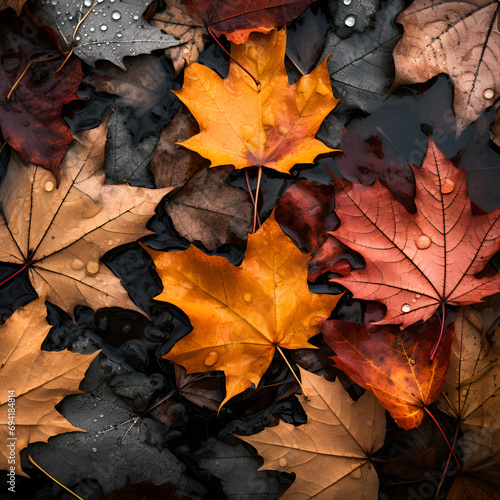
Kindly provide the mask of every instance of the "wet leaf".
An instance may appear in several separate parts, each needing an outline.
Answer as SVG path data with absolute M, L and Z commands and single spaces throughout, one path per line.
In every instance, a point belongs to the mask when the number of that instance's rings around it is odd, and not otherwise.
M 260 380 L 272 361 L 276 347 L 291 349 L 313 347 L 307 342 L 309 338 L 318 333 L 321 322 L 326 319 L 340 296 L 318 295 L 309 292 L 306 281 L 308 256 L 301 253 L 281 230 L 272 216 L 256 233 L 249 236 L 245 258 L 240 267 L 234 267 L 223 257 L 206 255 L 192 246 L 186 251 L 165 253 L 147 249 L 154 261 L 165 289 L 156 299 L 169 302 L 181 308 L 188 316 L 195 330 L 180 341 L 164 357 L 185 367 L 188 373 L 223 370 L 226 378 L 226 396 L 222 404 L 252 385 L 258 386 Z
M 45 296 L 15 311 L 5 325 L 0 325 L 0 358 L 1 364 L 0 379 L 3 390 L 0 399 L 0 435 L 4 444 L 0 457 L 0 468 L 8 470 L 11 456 L 16 460 L 20 453 L 28 444 L 40 441 L 47 442 L 50 437 L 58 434 L 83 430 L 67 421 L 54 407 L 68 395 L 80 393 L 79 386 L 90 364 L 98 354 L 90 355 L 78 354 L 67 351 L 51 352 L 41 350 L 41 345 L 51 327 L 46 320 Z M 14 418 L 15 426 L 9 426 L 9 407 L 15 410 Z M 28 477 L 17 460 L 16 474 Z M 14 453 L 9 452 L 11 443 L 14 447 Z M 11 395 L 14 403 L 8 404 Z
M 396 21 L 404 26 L 404 34 L 394 51 L 396 74 L 393 87 L 408 83 L 424 82 L 440 73 L 447 73 L 454 82 L 454 109 L 457 120 L 457 131 L 458 135 L 471 123 L 477 119 L 500 95 L 500 78 L 497 69 L 500 47 L 497 40 L 500 35 L 498 2 L 489 0 L 455 1 L 451 10 L 448 0 L 417 0 L 397 17 Z
M 383 406 L 387 409 L 398 425 L 407 430 L 418 427 L 424 415 L 424 408 L 438 398 L 445 383 L 448 371 L 451 346 L 453 339 L 453 325 L 449 326 L 445 331 L 434 359 L 430 360 L 429 355 L 439 336 L 440 322 L 436 316 L 424 323 L 411 326 L 402 331 L 396 326 L 376 326 L 371 323 L 384 316 L 377 303 L 369 303 L 365 315 L 365 323 L 361 325 L 345 321 L 333 320 L 326 321 L 321 329 L 326 343 L 336 354 L 332 357 L 336 366 L 346 373 L 349 377 L 364 388 L 373 392 Z
M 385 435 L 385 422 L 384 411 L 372 394 L 366 393 L 355 402 L 351 400 L 339 381 L 331 382 L 300 369 L 302 383 L 311 397 L 310 401 L 301 400 L 308 417 L 308 423 L 297 427 L 281 422 L 277 427 L 269 427 L 259 434 L 240 438 L 254 446 L 265 461 L 261 470 L 278 470 L 296 473 L 295 481 L 281 499 L 312 498 L 328 500 L 334 498 L 367 499 L 377 499 L 378 479 L 374 468 L 370 463 L 370 456 L 382 446 Z
M 339 179 L 336 183 L 336 212 L 341 221 L 340 227 L 331 234 L 345 245 L 361 254 L 366 263 L 366 267 L 352 271 L 348 276 L 332 280 L 348 288 L 356 298 L 380 301 L 387 307 L 386 316 L 377 324 L 401 324 L 404 328 L 419 320 L 428 320 L 442 303 L 457 305 L 474 303 L 496 292 L 500 283 L 500 276 L 491 268 L 485 268 L 489 260 L 500 248 L 500 210 L 484 215 L 472 215 L 464 170 L 457 169 L 451 160 L 446 159 L 430 137 L 427 153 L 422 167 L 412 167 L 416 179 L 415 215 L 408 212 L 387 193 L 387 189 L 378 182 L 368 188 Z
M 70 144 L 73 140 L 73 135 L 60 115 L 63 105 L 77 98 L 75 93 L 82 80 L 83 74 L 80 61 L 75 58 L 70 59 L 57 76 L 52 75 L 64 61 L 63 51 L 59 45 L 55 31 L 35 18 L 26 10 L 22 18 L 0 13 L 0 125 L 5 140 L 18 152 L 25 163 L 32 162 L 51 171 L 59 183 L 60 175 L 60 164 Z M 11 91 L 10 99 L 6 99 Z M 26 69 L 26 73 L 19 79 Z
M 66 0 L 67 6 L 63 8 L 57 3 L 50 1 L 36 2 L 35 15 L 54 28 L 59 34 L 63 47 L 68 50 L 75 44 L 74 53 L 93 68 L 98 60 L 108 60 L 125 71 L 126 68 L 122 59 L 126 56 L 134 56 L 177 45 L 178 40 L 148 23 L 143 17 L 144 12 L 151 3 L 151 0 L 120 0 L 120 2 L 98 2 L 74 34 L 78 24 L 87 13 L 93 4 L 92 0 Z
M 363 33 L 371 24 L 375 15 L 379 9 L 380 0 L 358 0 L 344 1 L 330 0 L 329 5 L 334 17 L 336 35 L 343 39 L 348 38 L 353 32 Z
M 286 173 L 297 163 L 311 163 L 317 155 L 332 151 L 314 138 L 318 127 L 337 102 L 333 96 L 325 62 L 293 85 L 289 85 L 284 64 L 286 40 L 286 30 L 281 30 L 268 35 L 253 34 L 243 46 L 232 45 L 232 57 L 244 67 L 245 71 L 232 61 L 228 78 L 222 79 L 213 71 L 197 63 L 190 65 L 185 72 L 184 84 L 181 90 L 175 93 L 188 107 L 199 123 L 201 132 L 180 144 L 211 160 L 211 167 L 230 164 L 238 168 L 253 166 L 265 166 Z M 247 71 L 260 81 L 260 91 L 252 78 Z
M 44 287 L 48 287 L 47 299 L 65 310 L 71 315 L 76 304 L 87 305 L 94 308 L 116 306 L 137 309 L 113 273 L 99 262 L 100 257 L 114 246 L 133 241 L 151 232 L 144 226 L 153 213 L 157 204 L 170 189 L 152 190 L 127 186 L 103 185 L 104 173 L 100 170 L 103 161 L 107 126 L 105 122 L 101 127 L 80 134 L 64 159 L 60 186 L 57 190 L 52 174 L 34 165 L 25 168 L 17 155 L 12 155 L 7 174 L 0 188 L 2 219 L 0 230 L 2 245 L 0 255 L 1 261 L 28 265 L 31 283 L 38 292 Z

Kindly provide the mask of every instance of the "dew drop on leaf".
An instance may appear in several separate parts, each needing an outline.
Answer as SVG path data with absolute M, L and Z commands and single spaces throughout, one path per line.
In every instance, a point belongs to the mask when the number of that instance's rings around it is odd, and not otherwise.
M 409 304 L 405 303 L 404 305 L 403 303 L 401 310 L 402 308 L 402 312 L 407 313 L 411 311 L 411 306 Z
M 426 235 L 422 234 L 415 241 L 415 243 L 418 249 L 425 249 L 429 248 L 432 242 L 430 238 Z
M 448 194 L 452 192 L 454 190 L 455 184 L 452 180 L 448 179 L 445 179 L 442 184 L 440 190 L 442 194 Z
M 207 366 L 211 366 L 215 364 L 218 361 L 219 357 L 219 353 L 216 351 L 210 351 L 205 358 L 204 363 Z
M 355 16 L 351 15 L 350 15 L 345 18 L 345 25 L 348 27 L 352 27 L 354 26 L 356 21 Z
M 284 468 L 288 465 L 287 461 L 284 457 L 280 457 L 282 458 L 279 458 L 278 462 L 280 467 Z

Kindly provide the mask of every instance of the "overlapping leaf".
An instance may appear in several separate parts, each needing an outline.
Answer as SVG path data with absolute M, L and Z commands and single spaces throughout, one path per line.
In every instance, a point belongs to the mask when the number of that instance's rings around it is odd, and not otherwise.
M 260 470 L 278 470 L 296 473 L 295 481 L 282 498 L 286 499 L 313 498 L 320 500 L 329 500 L 333 498 L 359 500 L 377 499 L 378 489 L 378 478 L 374 468 L 370 463 L 369 457 L 382 446 L 385 434 L 385 421 L 383 409 L 372 394 L 366 393 L 356 402 L 350 399 L 339 381 L 332 383 L 323 378 L 300 369 L 302 382 L 311 399 L 301 401 L 308 416 L 308 422 L 300 427 L 282 422 L 276 427 L 269 427 L 259 434 L 240 438 L 254 446 L 265 461 Z
M 357 298 L 380 301 L 387 306 L 387 314 L 379 324 L 401 323 L 405 328 L 419 320 L 428 320 L 441 303 L 460 305 L 475 303 L 499 290 L 500 276 L 493 268 L 485 268 L 489 260 L 500 248 L 500 210 L 485 215 L 473 215 L 467 192 L 465 171 L 457 169 L 451 161 L 445 158 L 430 137 L 427 152 L 422 167 L 413 167 L 416 183 L 416 214 L 408 213 L 377 180 L 372 187 L 365 187 L 340 180 L 336 181 L 335 210 L 341 221 L 340 228 L 331 233 L 344 244 L 360 253 L 366 261 L 366 268 L 353 270 L 348 276 L 333 280 L 347 287 Z
M 338 102 L 332 95 L 326 60 L 311 73 L 302 77 L 295 85 L 289 85 L 284 63 L 286 43 L 286 33 L 284 29 L 268 35 L 253 34 L 245 45 L 232 45 L 232 56 L 245 70 L 232 61 L 228 78 L 222 79 L 213 71 L 195 62 L 185 70 L 184 86 L 176 94 L 188 107 L 199 123 L 201 132 L 181 144 L 211 160 L 211 167 L 230 164 L 238 168 L 253 166 L 265 166 L 286 173 L 297 163 L 311 163 L 317 155 L 333 151 L 314 137 L 322 121 Z M 260 81 L 260 89 L 249 74 Z
M 396 21 L 404 25 L 404 34 L 394 51 L 394 59 L 396 67 L 396 76 L 393 86 L 409 83 L 424 82 L 440 73 L 447 73 L 454 82 L 454 108 L 457 119 L 457 133 L 461 133 L 467 125 L 476 120 L 487 107 L 491 106 L 500 95 L 500 76 L 498 70 L 498 60 L 500 56 L 499 5 L 497 1 L 491 0 L 454 1 L 451 9 L 449 0 L 417 0 L 396 18 Z
M 64 60 L 63 51 L 59 44 L 54 30 L 35 18 L 25 9 L 23 17 L 15 17 L 4 13 L 0 14 L 0 125 L 3 135 L 12 148 L 18 152 L 25 163 L 32 162 L 51 171 L 59 182 L 59 166 L 74 137 L 60 115 L 63 105 L 77 98 L 75 93 L 83 77 L 80 60 L 71 58 L 55 77 L 54 73 Z
M 188 373 L 221 370 L 225 372 L 226 382 L 226 396 L 222 404 L 254 384 L 256 386 L 269 366 L 277 348 L 295 349 L 309 347 L 308 339 L 319 332 L 319 326 L 328 316 L 338 300 L 338 296 L 318 295 L 309 292 L 306 279 L 308 257 L 300 252 L 283 233 L 272 216 L 255 234 L 250 235 L 244 260 L 240 267 L 233 267 L 225 258 L 216 256 L 209 257 L 193 246 L 186 251 L 165 253 L 147 249 L 154 260 L 165 289 L 156 299 L 170 302 L 182 309 L 188 316 L 194 329 L 188 336 L 180 340 L 165 357 L 185 367 Z
M 16 455 L 30 443 L 39 441 L 47 442 L 49 437 L 63 433 L 83 430 L 69 423 L 54 407 L 68 394 L 80 394 L 78 388 L 88 367 L 98 353 L 91 355 L 78 354 L 67 351 L 55 352 L 41 351 L 41 345 L 51 327 L 46 320 L 45 296 L 24 307 L 18 309 L 5 325 L 0 326 L 0 382 L 3 390 L 0 399 L 0 435 L 4 445 L 0 455 L 0 468 L 9 470 L 9 449 L 6 444 L 15 443 Z M 15 426 L 9 427 L 9 407 L 8 400 L 10 394 L 16 398 L 13 405 Z M 20 475 L 27 476 L 19 466 L 15 472 Z
M 121 185 L 104 185 L 104 173 L 100 170 L 103 161 L 107 127 L 105 123 L 99 127 L 81 134 L 65 156 L 59 189 L 55 189 L 55 180 L 51 173 L 34 165 L 24 166 L 17 155 L 12 155 L 7 174 L 0 188 L 1 215 L 0 234 L 2 245 L 0 249 L 0 261 L 24 264 L 28 266 L 32 284 L 37 291 L 48 286 L 47 299 L 72 314 L 75 306 L 81 304 L 96 308 L 112 305 L 137 309 L 113 273 L 99 262 L 100 257 L 114 246 L 134 241 L 150 232 L 144 225 L 154 213 L 155 206 L 170 189 L 152 190 Z
M 323 325 L 322 330 L 326 343 L 335 353 L 333 359 L 336 365 L 352 379 L 364 388 L 373 392 L 383 406 L 387 409 L 398 425 L 407 430 L 419 426 L 424 415 L 424 408 L 438 398 L 445 383 L 450 360 L 450 352 L 453 339 L 453 325 L 445 331 L 434 359 L 430 360 L 429 355 L 439 336 L 440 324 L 436 316 L 424 323 L 411 326 L 401 332 L 396 326 L 377 326 L 370 324 L 383 315 L 373 302 L 368 307 L 365 316 L 365 324 L 361 325 L 345 321 L 333 320 L 326 321 Z

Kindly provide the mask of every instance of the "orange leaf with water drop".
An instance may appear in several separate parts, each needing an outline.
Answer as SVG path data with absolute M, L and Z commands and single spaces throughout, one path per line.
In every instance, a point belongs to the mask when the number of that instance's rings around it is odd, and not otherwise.
M 313 294 L 308 290 L 307 279 L 308 255 L 301 253 L 281 230 L 272 215 L 255 234 L 250 234 L 243 264 L 236 267 L 223 257 L 206 255 L 193 246 L 185 251 L 167 253 L 147 249 L 153 258 L 164 286 L 163 292 L 156 298 L 176 305 L 188 315 L 194 330 L 175 345 L 165 358 L 185 367 L 188 373 L 223 370 L 226 378 L 226 396 L 221 405 L 253 384 L 257 385 L 272 361 L 277 346 L 288 349 L 313 348 L 307 340 L 320 332 L 321 323 L 328 317 L 338 300 L 339 296 Z
M 464 305 L 476 303 L 500 289 L 500 274 L 487 264 L 493 255 L 500 250 L 500 210 L 482 215 L 473 215 L 467 191 L 466 174 L 445 157 L 431 138 L 422 167 L 412 167 L 416 182 L 416 214 L 410 213 L 392 197 L 386 188 L 377 181 L 369 188 L 340 179 L 336 181 L 335 210 L 342 224 L 337 230 L 330 233 L 345 245 L 361 254 L 366 262 L 365 268 L 353 270 L 348 276 L 332 279 L 350 290 L 356 298 L 382 302 L 387 308 L 386 316 L 376 324 L 401 324 L 406 327 L 418 321 L 429 319 L 441 304 Z
M 200 133 L 181 143 L 185 147 L 212 161 L 211 167 L 230 164 L 238 168 L 253 166 L 264 166 L 286 173 L 297 163 L 312 163 L 316 156 L 333 151 L 314 137 L 323 120 L 339 101 L 333 95 L 326 60 L 309 74 L 304 76 L 295 85 L 289 85 L 284 62 L 286 43 L 286 31 L 282 30 L 266 35 L 254 33 L 244 45 L 232 45 L 231 55 L 242 67 L 231 61 L 228 78 L 222 79 L 212 70 L 195 62 L 185 69 L 183 88 L 175 93 L 194 115 L 200 127 Z M 259 88 L 250 74 L 261 83 Z

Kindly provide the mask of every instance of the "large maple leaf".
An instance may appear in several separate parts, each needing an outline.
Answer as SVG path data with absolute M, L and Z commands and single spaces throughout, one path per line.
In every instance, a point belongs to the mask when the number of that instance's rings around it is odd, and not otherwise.
M 59 166 L 73 138 L 72 133 L 60 115 L 63 105 L 77 98 L 75 93 L 82 80 L 83 74 L 80 60 L 71 57 L 56 77 L 54 73 L 64 60 L 63 53 L 54 30 L 34 17 L 26 10 L 22 18 L 0 13 L 0 125 L 3 135 L 9 144 L 18 152 L 25 163 L 32 162 L 52 171 L 59 182 Z
M 238 168 L 253 166 L 265 166 L 286 173 L 297 163 L 312 163 L 317 155 L 334 151 L 314 138 L 321 123 L 338 101 L 332 93 L 326 60 L 311 73 L 302 77 L 295 85 L 289 85 L 284 63 L 286 43 L 286 30 L 281 30 L 268 35 L 252 34 L 245 45 L 232 45 L 231 55 L 241 66 L 231 62 L 228 78 L 222 79 L 212 70 L 197 63 L 191 64 L 185 72 L 182 90 L 174 92 L 188 107 L 199 123 L 201 132 L 180 144 L 211 160 L 211 167 L 230 164 Z M 260 88 L 247 71 L 260 81 Z
M 186 8 L 194 14 L 200 15 L 209 29 L 218 36 L 225 35 L 231 42 L 239 44 L 245 43 L 252 32 L 268 33 L 274 29 L 285 25 L 301 14 L 314 0 L 251 0 L 233 0 L 229 2 L 218 0 L 185 0 Z
M 48 287 L 47 299 L 72 314 L 75 306 L 81 304 L 94 308 L 114 306 L 137 309 L 120 283 L 119 279 L 107 268 L 99 263 L 100 257 L 114 246 L 134 241 L 150 232 L 145 226 L 162 197 L 172 188 L 153 190 L 122 185 L 104 185 L 105 175 L 100 169 L 104 158 L 107 125 L 105 123 L 98 128 L 82 133 L 73 144 L 64 158 L 60 186 L 55 190 L 55 180 L 51 173 L 32 164 L 26 168 L 16 154 L 12 155 L 6 176 L 0 188 L 0 242 L 0 261 L 28 265 L 31 282 L 37 291 Z
M 498 70 L 498 60 L 500 56 L 499 2 L 495 0 L 456 0 L 451 3 L 447 0 L 417 0 L 397 17 L 396 21 L 404 25 L 404 35 L 393 52 L 396 69 L 396 74 L 393 87 L 407 83 L 424 82 L 441 73 L 447 73 L 454 82 L 454 109 L 457 116 L 457 132 L 459 133 L 482 114 L 484 110 L 493 104 L 500 94 L 500 74 Z
M 192 245 L 187 251 L 166 253 L 147 249 L 154 260 L 164 286 L 163 292 L 156 298 L 176 305 L 188 315 L 194 330 L 186 337 L 180 340 L 164 357 L 185 367 L 188 373 L 223 370 L 226 378 L 226 397 L 221 405 L 253 384 L 257 385 L 272 361 L 276 348 L 295 349 L 313 347 L 307 340 L 317 334 L 322 321 L 327 318 L 338 300 L 338 296 L 311 294 L 307 285 L 307 266 L 308 256 L 301 253 L 281 230 L 272 215 L 255 234 L 249 235 L 245 258 L 241 266 L 234 267 L 223 257 L 206 255 Z
M 429 360 L 429 354 L 439 334 L 440 325 L 436 316 L 424 323 L 413 325 L 402 331 L 391 325 L 376 326 L 371 323 L 383 315 L 375 303 L 369 303 L 365 315 L 365 323 L 360 325 L 346 321 L 330 320 L 323 324 L 322 331 L 326 343 L 335 353 L 333 359 L 337 367 L 343 371 L 353 380 L 367 390 L 372 390 L 380 402 L 389 412 L 399 426 L 407 430 L 417 427 L 423 419 L 425 407 L 438 398 L 445 383 L 450 361 L 450 352 L 453 339 L 453 325 L 446 329 L 434 359 Z
M 319 500 L 342 499 L 361 500 L 376 499 L 378 492 L 378 479 L 375 469 L 370 463 L 370 456 L 383 445 L 385 434 L 385 424 L 384 411 L 372 394 L 368 393 L 361 396 L 356 402 L 351 399 L 339 381 L 332 383 L 299 367 L 303 384 L 310 396 L 310 401 L 301 400 L 308 417 L 308 422 L 300 427 L 282 422 L 276 427 L 269 427 L 260 433 L 252 436 L 237 436 L 256 448 L 265 461 L 260 470 L 278 470 L 296 473 L 295 481 L 281 499 L 313 498 Z
M 496 293 L 500 286 L 500 275 L 491 268 L 485 268 L 489 260 L 500 248 L 500 210 L 484 215 L 473 215 L 467 192 L 466 174 L 445 157 L 430 137 L 427 151 L 422 167 L 413 167 L 416 183 L 416 214 L 410 213 L 399 204 L 377 180 L 373 186 L 365 187 L 339 179 L 336 183 L 335 210 L 341 221 L 340 227 L 331 234 L 347 246 L 360 253 L 366 261 L 366 267 L 354 270 L 347 276 L 331 280 L 346 286 L 357 298 L 382 302 L 387 308 L 386 316 L 379 324 L 401 323 L 404 328 L 417 321 L 429 319 L 440 304 L 466 305 L 481 301 L 484 297 Z
M 98 353 L 86 355 L 64 351 L 57 352 L 41 351 L 41 345 L 51 327 L 46 320 L 45 296 L 14 312 L 5 325 L 0 325 L 0 383 L 2 390 L 0 397 L 0 437 L 4 445 L 0 453 L 0 468 L 9 469 L 10 450 L 6 445 L 14 442 L 17 452 L 13 455 L 19 457 L 19 452 L 29 444 L 38 441 L 47 442 L 49 437 L 63 433 L 83 430 L 72 425 L 54 408 L 66 395 L 82 393 L 78 388 L 90 364 Z M 17 464 L 16 474 L 27 476 Z M 9 415 L 14 415 L 14 426 L 9 419 Z M 14 409 L 15 413 L 9 412 L 9 408 Z

